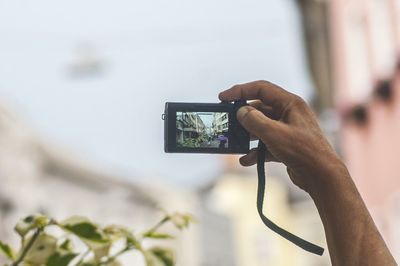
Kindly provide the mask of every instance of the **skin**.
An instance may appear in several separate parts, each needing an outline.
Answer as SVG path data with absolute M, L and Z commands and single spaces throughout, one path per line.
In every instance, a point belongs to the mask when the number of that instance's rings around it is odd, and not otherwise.
M 332 265 L 363 265 L 397 265 L 374 223 L 345 165 L 328 142 L 319 126 L 316 117 L 303 99 L 267 81 L 256 81 L 249 83 L 236 85 L 229 89 L 220 93 L 219 98 L 223 101 L 232 101 L 241 99 L 253 100 L 250 105 L 240 108 L 237 113 L 237 119 L 251 135 L 253 139 L 261 139 L 265 144 L 268 151 L 265 161 L 274 161 L 284 163 L 287 167 L 287 171 L 293 183 L 310 194 L 317 208 L 323 223 Z M 256 164 L 257 158 L 257 150 L 253 149 L 246 155 L 240 158 L 240 163 L 244 166 L 250 166 Z

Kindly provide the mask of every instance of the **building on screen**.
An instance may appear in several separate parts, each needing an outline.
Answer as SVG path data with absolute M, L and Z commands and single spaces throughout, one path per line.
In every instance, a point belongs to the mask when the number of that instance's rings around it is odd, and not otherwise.
M 176 128 L 177 132 L 176 134 L 177 142 L 182 142 L 186 139 L 191 138 L 196 138 L 205 133 L 206 131 L 206 127 L 199 114 L 195 113 L 177 112 L 176 123 Z
M 217 135 L 226 133 L 228 131 L 229 125 L 228 115 L 229 114 L 225 113 L 218 112 L 213 114 L 213 121 L 212 126 L 214 134 Z

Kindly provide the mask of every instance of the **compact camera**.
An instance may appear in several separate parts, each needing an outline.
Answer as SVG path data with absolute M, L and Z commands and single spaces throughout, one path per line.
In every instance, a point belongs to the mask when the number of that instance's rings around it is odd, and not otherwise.
M 167 102 L 165 105 L 165 111 L 163 115 L 164 125 L 164 150 L 168 153 L 206 153 L 229 154 L 244 154 L 249 152 L 250 139 L 249 134 L 239 123 L 236 118 L 236 113 L 239 108 L 247 104 L 246 101 L 240 100 L 241 101 L 214 103 L 179 103 Z

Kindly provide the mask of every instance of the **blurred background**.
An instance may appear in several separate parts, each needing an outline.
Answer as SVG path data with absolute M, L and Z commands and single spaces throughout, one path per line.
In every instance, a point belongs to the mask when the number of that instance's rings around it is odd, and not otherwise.
M 218 102 L 217 93 L 235 84 L 262 79 L 272 81 L 305 98 L 314 108 L 326 133 L 334 146 L 344 159 L 370 211 L 395 257 L 400 260 L 400 66 L 398 59 L 400 43 L 400 0 L 249 0 L 189 1 L 177 0 L 51 1 L 0 0 L 0 239 L 16 241 L 12 227 L 22 217 L 38 211 L 60 219 L 73 215 L 84 215 L 102 223 L 123 224 L 140 230 L 153 225 L 162 215 L 159 209 L 186 211 L 194 214 L 200 221 L 173 241 L 180 266 L 311 265 L 330 265 L 328 252 L 322 258 L 306 253 L 267 230 L 256 214 L 256 168 L 240 168 L 235 156 L 163 154 L 163 122 L 161 118 L 165 101 Z M 283 166 L 271 163 L 267 167 L 266 213 L 277 223 L 308 240 L 326 247 L 322 225 L 315 207 L 309 197 L 290 183 Z M 142 263 L 140 257 L 123 257 L 128 265 Z

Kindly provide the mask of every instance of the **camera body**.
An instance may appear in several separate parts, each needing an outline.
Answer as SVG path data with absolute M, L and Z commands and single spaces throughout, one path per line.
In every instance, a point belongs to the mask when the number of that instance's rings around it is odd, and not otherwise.
M 203 153 L 226 154 L 246 154 L 249 150 L 250 140 L 248 132 L 240 125 L 236 118 L 236 113 L 239 108 L 247 104 L 246 101 L 240 100 L 241 101 L 214 103 L 181 103 L 167 102 L 165 105 L 165 111 L 163 115 L 164 123 L 164 150 L 168 153 Z

